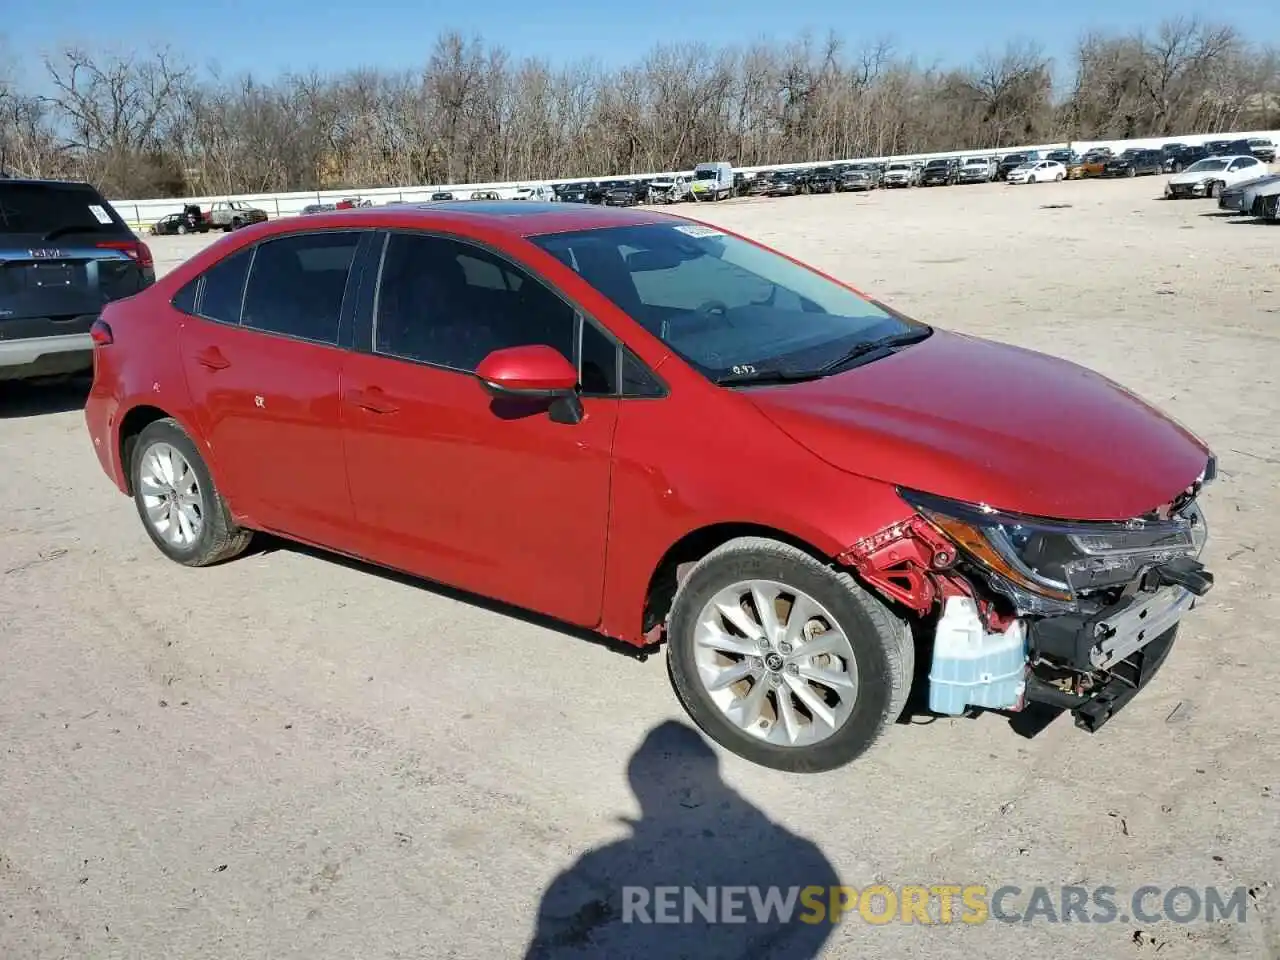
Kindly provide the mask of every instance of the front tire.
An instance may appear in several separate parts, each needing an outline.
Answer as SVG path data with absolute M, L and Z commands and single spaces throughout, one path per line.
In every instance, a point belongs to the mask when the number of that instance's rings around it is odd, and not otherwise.
M 133 449 L 130 472 L 134 500 L 145 530 L 161 552 L 174 561 L 192 567 L 206 566 L 229 559 L 243 552 L 250 542 L 252 531 L 235 526 L 225 502 L 215 487 L 212 476 L 194 443 L 173 419 L 166 418 L 151 423 L 141 432 Z
M 903 711 L 914 670 L 915 652 L 910 628 L 850 577 L 792 546 L 766 538 L 750 537 L 729 541 L 700 560 L 684 579 L 674 600 L 668 624 L 668 664 L 675 692 L 693 720 L 707 735 L 727 749 L 759 765 L 790 772 L 820 772 L 841 767 L 862 755 Z
M 1214 181 L 1210 184 L 1208 190 L 1208 197 L 1211 199 L 1215 199 L 1220 195 L 1222 188 L 1222 183 Z

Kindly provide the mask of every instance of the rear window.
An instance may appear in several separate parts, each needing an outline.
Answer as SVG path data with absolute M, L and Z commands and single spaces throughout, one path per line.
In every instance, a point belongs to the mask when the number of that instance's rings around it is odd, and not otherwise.
M 86 184 L 0 181 L 0 232 L 37 235 L 48 239 L 68 233 L 123 233 L 129 231 L 117 214 L 95 189 Z

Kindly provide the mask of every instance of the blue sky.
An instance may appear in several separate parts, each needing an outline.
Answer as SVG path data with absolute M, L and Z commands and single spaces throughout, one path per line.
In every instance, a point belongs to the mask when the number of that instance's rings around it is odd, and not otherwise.
M 317 68 L 326 71 L 360 66 L 413 67 L 426 60 L 435 37 L 448 28 L 478 34 L 520 56 L 540 56 L 557 63 L 592 58 L 610 66 L 634 61 L 655 43 L 702 39 L 714 45 L 745 44 L 761 38 L 789 38 L 807 28 L 820 35 L 833 28 L 851 47 L 888 37 L 902 53 L 914 53 L 922 63 L 958 64 L 1016 37 L 1037 40 L 1052 56 L 1069 60 L 1075 39 L 1086 29 L 1125 30 L 1178 14 L 1203 16 L 1238 25 L 1256 39 L 1280 41 L 1280 4 L 1240 0 L 1185 6 L 1166 0 L 1058 0 L 1051 2 L 920 0 L 910 3 L 799 3 L 782 0 L 652 0 L 626 5 L 596 0 L 489 0 L 476 4 L 446 0 L 256 0 L 169 0 L 163 3 L 152 0 L 50 0 L 44 14 L 28 0 L 0 0 L 0 55 L 29 82 L 39 80 L 39 54 L 69 42 L 126 51 L 154 44 L 171 44 L 198 67 L 215 59 L 225 73 L 251 69 L 265 76 Z

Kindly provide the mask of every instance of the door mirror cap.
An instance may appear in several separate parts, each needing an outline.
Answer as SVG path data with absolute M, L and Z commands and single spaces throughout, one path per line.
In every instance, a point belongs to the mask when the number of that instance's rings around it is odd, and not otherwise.
M 547 345 L 527 345 L 496 350 L 487 355 L 476 368 L 476 375 L 485 389 L 494 396 L 508 396 L 558 398 L 577 395 L 578 375 L 573 365 L 558 351 Z

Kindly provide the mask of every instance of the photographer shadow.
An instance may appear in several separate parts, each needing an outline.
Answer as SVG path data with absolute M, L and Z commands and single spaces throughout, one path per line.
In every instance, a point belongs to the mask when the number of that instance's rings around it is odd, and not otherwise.
M 642 810 L 640 820 L 627 820 L 632 835 L 584 855 L 550 884 L 541 901 L 535 934 L 525 960 L 559 960 L 563 958 L 645 958 L 713 960 L 748 957 L 775 960 L 805 960 L 819 956 L 832 930 L 825 910 L 830 889 L 841 884 L 835 869 L 815 844 L 782 828 L 721 780 L 717 756 L 695 730 L 674 720 L 654 728 L 629 760 L 628 778 Z M 770 896 L 779 905 L 793 897 L 792 910 L 768 910 Z M 812 809 L 814 830 L 827 826 Z

